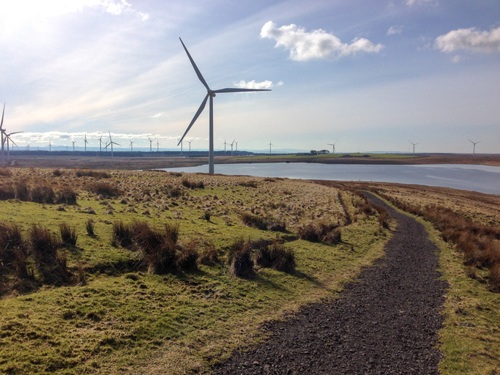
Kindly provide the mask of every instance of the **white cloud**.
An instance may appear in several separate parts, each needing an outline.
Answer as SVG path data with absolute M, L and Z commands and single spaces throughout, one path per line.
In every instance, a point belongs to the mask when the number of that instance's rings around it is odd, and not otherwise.
M 489 31 L 480 31 L 475 28 L 461 29 L 453 30 L 444 35 L 437 37 L 434 44 L 434 48 L 438 49 L 442 52 L 453 52 L 459 50 L 466 50 L 474 52 L 490 53 L 491 52 L 500 52 L 500 27 Z
M 261 38 L 267 38 L 277 40 L 275 47 L 282 46 L 290 50 L 290 59 L 298 61 L 305 61 L 313 59 L 321 59 L 353 55 L 358 52 L 378 52 L 384 47 L 380 44 L 375 45 L 366 38 L 355 38 L 350 44 L 341 42 L 339 38 L 320 29 L 308 32 L 303 28 L 298 27 L 294 24 L 283 26 L 278 28 L 274 22 L 268 21 L 262 28 L 260 34 Z
M 388 29 L 387 34 L 387 35 L 391 35 L 400 34 L 402 33 L 403 26 L 401 26 L 395 25 L 397 26 L 392 26 Z
M 458 63 L 460 60 L 460 56 L 456 55 L 452 57 L 452 62 L 454 63 Z
M 275 86 L 282 86 L 284 83 L 281 81 L 274 85 L 272 81 L 267 80 L 262 82 L 257 82 L 254 80 L 247 82 L 243 80 L 239 81 L 241 82 L 235 83 L 234 84 L 235 86 L 239 88 L 258 89 L 269 89 Z

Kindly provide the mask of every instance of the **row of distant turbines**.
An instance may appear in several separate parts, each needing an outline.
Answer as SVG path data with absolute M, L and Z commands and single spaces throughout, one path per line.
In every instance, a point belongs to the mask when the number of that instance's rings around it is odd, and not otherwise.
M 475 142 L 468 138 L 467 139 L 472 143 L 473 147 L 473 156 L 475 156 L 475 150 L 476 144 L 480 143 L 482 141 L 477 141 Z M 415 146 L 419 144 L 420 143 L 416 143 L 409 141 L 410 145 L 411 143 L 413 147 L 413 155 L 415 155 Z M 335 152 L 335 149 L 334 150 Z

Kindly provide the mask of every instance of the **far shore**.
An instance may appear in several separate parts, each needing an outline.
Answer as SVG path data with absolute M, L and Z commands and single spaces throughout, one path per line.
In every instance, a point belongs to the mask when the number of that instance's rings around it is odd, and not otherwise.
M 313 163 L 336 164 L 417 165 L 426 164 L 472 164 L 479 165 L 500 166 L 500 155 L 475 155 L 477 156 L 458 154 L 420 154 L 416 155 L 396 154 L 354 154 L 299 155 L 258 155 L 244 156 L 240 155 L 228 156 L 215 156 L 215 164 L 254 163 Z M 109 156 L 99 156 L 89 153 L 55 153 L 51 154 L 16 155 L 11 157 L 6 166 L 25 168 L 77 168 L 133 170 L 141 170 L 167 168 L 187 167 L 203 165 L 208 163 L 207 157 L 195 156 L 171 156 L 166 153 L 162 153 L 158 156 L 150 156 L 150 152 L 131 157 L 119 155 L 113 158 Z

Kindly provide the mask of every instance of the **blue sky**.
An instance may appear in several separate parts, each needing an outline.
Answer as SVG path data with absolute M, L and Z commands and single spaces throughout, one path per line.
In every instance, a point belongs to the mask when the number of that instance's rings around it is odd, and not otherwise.
M 111 131 L 114 140 L 125 147 L 134 141 L 134 148 L 149 147 L 149 138 L 157 138 L 161 148 L 174 148 L 206 94 L 178 40 L 180 36 L 211 88 L 239 87 L 272 88 L 271 92 L 241 94 L 218 94 L 214 101 L 216 149 L 222 149 L 224 140 L 238 140 L 238 149 L 264 150 L 271 139 L 275 149 L 321 149 L 336 141 L 338 152 L 395 151 L 412 151 L 409 141 L 418 142 L 416 152 L 471 152 L 472 145 L 467 138 L 480 142 L 475 150 L 480 153 L 500 153 L 500 1 L 425 0 L 231 1 L 37 0 L 0 0 L 0 101 L 6 102 L 4 125 L 8 132 L 25 131 L 12 137 L 20 147 L 48 147 L 49 138 L 54 145 L 83 147 L 83 138 L 86 132 L 90 147 L 98 147 L 100 135 Z M 208 149 L 208 106 L 186 137 L 195 149 Z

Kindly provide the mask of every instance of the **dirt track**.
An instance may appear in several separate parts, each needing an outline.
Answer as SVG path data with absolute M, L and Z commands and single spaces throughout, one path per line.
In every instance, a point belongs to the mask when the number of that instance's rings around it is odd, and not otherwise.
M 229 360 L 213 369 L 213 374 L 433 374 L 437 374 L 441 353 L 435 348 L 438 339 L 437 332 L 442 325 L 444 318 L 440 313 L 444 300 L 445 282 L 439 280 L 438 261 L 435 245 L 428 239 L 425 228 L 415 220 L 392 209 L 374 196 L 368 194 L 373 203 L 385 206 L 392 217 L 398 221 L 398 227 L 394 236 L 386 245 L 386 255 L 361 273 L 357 281 L 347 284 L 339 299 L 306 306 L 288 320 L 268 323 L 263 329 L 273 334 L 269 340 L 246 352 L 241 353 L 235 352 Z

